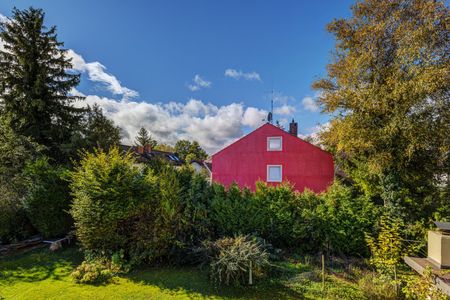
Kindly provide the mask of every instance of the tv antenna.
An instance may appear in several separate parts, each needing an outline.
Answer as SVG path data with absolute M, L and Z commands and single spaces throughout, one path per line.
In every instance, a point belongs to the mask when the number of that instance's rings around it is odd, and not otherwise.
M 272 88 L 271 93 L 271 108 L 269 114 L 268 112 L 268 117 L 267 119 L 268 123 L 273 124 L 273 109 L 274 95 L 274 91 Z

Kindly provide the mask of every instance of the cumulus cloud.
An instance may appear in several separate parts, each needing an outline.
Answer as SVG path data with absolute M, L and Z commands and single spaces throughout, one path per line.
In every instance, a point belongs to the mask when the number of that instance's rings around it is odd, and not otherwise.
M 211 82 L 204 79 L 198 74 L 197 73 L 194 77 L 193 82 L 187 86 L 192 92 L 197 91 L 203 88 L 207 88 L 211 86 L 212 84 Z
M 210 154 L 215 152 L 243 135 L 243 126 L 248 126 L 255 128 L 263 123 L 266 112 L 253 107 L 246 107 L 241 103 L 234 103 L 223 106 L 218 106 L 195 99 L 191 99 L 185 103 L 176 102 L 162 103 L 152 103 L 111 99 L 94 95 L 87 95 L 85 101 L 78 102 L 76 106 L 81 106 L 97 104 L 102 108 L 106 116 L 114 121 L 123 131 L 123 143 L 128 144 L 132 143 L 137 132 L 141 126 L 146 127 L 159 142 L 173 144 L 180 139 L 197 140 Z
M 319 110 L 319 106 L 316 101 L 312 97 L 308 96 L 302 99 L 302 104 L 304 109 L 312 112 L 316 112 Z
M 307 140 L 313 144 L 317 146 L 322 147 L 322 142 L 319 136 L 321 132 L 327 131 L 330 127 L 330 122 L 325 122 L 325 123 L 317 125 L 308 129 L 307 130 L 307 134 L 304 135 L 300 134 L 299 135 L 300 138 Z
M 293 106 L 285 104 L 279 107 L 275 107 L 274 109 L 274 113 L 280 115 L 292 115 L 296 110 L 297 109 Z
M 121 85 L 120 81 L 113 75 L 106 72 L 106 67 L 99 62 L 91 62 L 87 63 L 81 55 L 70 49 L 67 53 L 67 56 L 72 59 L 73 69 L 83 73 L 87 73 L 89 80 L 103 84 L 107 89 L 109 91 L 115 95 L 120 95 L 127 99 L 136 97 L 139 95 L 138 92 L 128 88 Z
M 242 120 L 242 124 L 246 126 L 250 126 L 250 127 L 254 128 L 258 127 L 264 123 L 267 117 L 268 112 L 267 111 L 252 107 L 248 107 L 245 111 Z
M 227 77 L 233 78 L 237 80 L 241 79 L 241 78 L 246 80 L 253 81 L 261 81 L 261 78 L 259 74 L 255 72 L 249 72 L 247 73 L 240 70 L 239 71 L 235 69 L 226 69 L 224 75 Z

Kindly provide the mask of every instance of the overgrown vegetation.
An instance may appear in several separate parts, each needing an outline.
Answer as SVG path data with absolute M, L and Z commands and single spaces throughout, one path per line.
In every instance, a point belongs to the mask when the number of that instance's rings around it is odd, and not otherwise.
M 248 236 L 238 236 L 234 238 L 223 238 L 213 242 L 204 244 L 208 249 L 210 259 L 211 277 L 219 285 L 223 284 L 228 285 L 232 284 L 236 285 L 241 284 L 253 284 L 254 278 L 261 277 L 269 266 L 268 254 L 261 243 L 257 240 Z
M 45 237 L 55 237 L 64 235 L 71 229 L 73 221 L 68 212 L 71 201 L 70 193 L 67 179 L 68 175 L 68 170 L 62 166 L 52 166 L 47 158 L 40 158 L 33 162 L 29 162 L 26 167 L 24 172 L 28 182 L 27 193 L 23 202 L 23 206 L 32 225 Z
M 339 285 L 341 291 L 325 290 L 325 282 L 333 276 L 314 269 L 294 279 L 289 276 L 287 285 L 296 287 L 295 295 L 305 285 L 318 287 L 314 295 L 343 298 L 344 290 L 354 298 L 389 299 L 405 297 L 421 299 L 444 297 L 433 286 L 433 276 L 428 269 L 423 279 L 410 280 L 400 272 L 402 256 L 423 250 L 425 234 L 433 219 L 450 221 L 449 186 L 450 154 L 449 47 L 449 9 L 443 1 L 387 1 L 366 0 L 355 3 L 352 17 L 333 21 L 327 28 L 337 38 L 335 57 L 326 77 L 314 83 L 324 111 L 333 115 L 329 128 L 319 136 L 324 147 L 334 154 L 341 175 L 325 193 L 316 194 L 308 190 L 298 194 L 288 183 L 275 186 L 258 183 L 254 192 L 234 184 L 228 187 L 212 183 L 186 165 L 178 168 L 157 159 L 147 164 L 138 163 L 132 154 L 119 151 L 120 131 L 103 113 L 99 107 L 78 108 L 72 104 L 83 99 L 69 93 L 80 81 L 61 42 L 57 40 L 56 27 L 44 27 L 44 12 L 39 9 L 13 10 L 12 20 L 5 20 L 0 27 L 0 37 L 4 43 L 0 58 L 0 243 L 10 243 L 37 233 L 47 237 L 61 236 L 74 228 L 85 259 L 71 274 L 75 282 L 99 284 L 144 265 L 192 266 L 198 263 L 198 250 L 206 252 L 211 275 L 216 283 L 246 285 L 264 273 L 279 281 L 277 271 L 288 277 L 281 263 L 268 262 L 272 254 L 265 247 L 269 244 L 283 254 L 317 255 L 367 258 L 374 271 L 355 272 L 349 269 L 344 272 L 361 286 L 356 292 Z M 173 147 L 155 142 L 143 127 L 136 140 L 137 146 L 149 145 L 176 152 L 186 162 L 207 159 L 207 154 L 196 141 L 181 140 Z M 288 267 L 297 273 L 298 264 Z

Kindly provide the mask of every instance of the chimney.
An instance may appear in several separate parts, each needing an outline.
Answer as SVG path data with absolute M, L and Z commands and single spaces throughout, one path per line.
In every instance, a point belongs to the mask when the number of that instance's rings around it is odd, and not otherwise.
M 138 154 L 143 154 L 144 152 L 144 147 L 140 146 L 137 146 L 136 150 Z
M 144 147 L 144 151 L 147 153 L 151 152 L 152 151 L 152 147 L 151 144 L 146 144 Z
M 294 136 L 297 137 L 298 133 L 298 126 L 297 122 L 293 121 L 295 120 L 293 118 L 292 121 L 289 125 L 289 133 Z

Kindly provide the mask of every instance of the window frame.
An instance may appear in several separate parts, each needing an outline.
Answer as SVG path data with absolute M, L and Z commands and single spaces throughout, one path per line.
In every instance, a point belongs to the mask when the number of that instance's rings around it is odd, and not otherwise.
M 274 165 L 276 164 L 269 164 L 271 165 L 267 165 L 266 178 L 266 182 L 268 182 L 279 183 L 283 181 L 283 166 L 280 164 Z M 280 180 L 270 180 L 269 176 L 270 172 L 269 171 L 271 167 L 279 167 L 280 169 Z
M 283 140 L 282 136 L 270 136 L 272 137 L 267 137 L 267 151 L 282 151 L 283 149 Z M 280 148 L 278 149 L 271 149 L 270 146 L 270 140 L 274 140 L 272 139 L 279 139 L 280 141 Z

